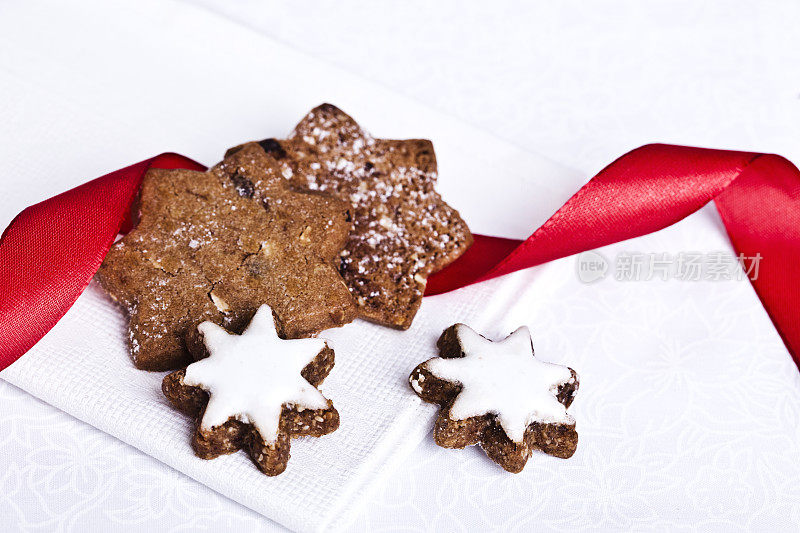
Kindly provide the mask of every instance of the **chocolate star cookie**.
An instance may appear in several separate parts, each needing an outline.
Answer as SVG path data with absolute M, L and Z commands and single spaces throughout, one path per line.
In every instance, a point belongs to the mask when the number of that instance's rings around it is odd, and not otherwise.
M 416 366 L 409 379 L 412 388 L 424 401 L 440 404 L 441 410 L 434 428 L 434 440 L 441 447 L 458 448 L 480 444 L 489 457 L 509 472 L 520 473 L 535 448 L 559 458 L 570 458 L 575 451 L 578 439 L 574 418 L 566 412 L 578 389 L 579 381 L 576 372 L 568 367 L 539 361 L 534 356 L 530 334 L 526 327 L 521 327 L 503 341 L 493 342 L 483 337 L 464 324 L 456 324 L 444 331 L 437 344 L 441 355 Z
M 150 170 L 144 178 L 139 201 L 140 219 L 136 228 L 113 246 L 96 276 L 101 284 L 130 314 L 130 347 L 134 363 L 140 369 L 161 370 L 177 368 L 191 362 L 190 353 L 200 351 L 197 324 L 209 320 L 235 332 L 241 331 L 259 306 L 268 303 L 275 311 L 280 335 L 286 338 L 306 337 L 321 330 L 350 322 L 356 315 L 355 304 L 336 267 L 351 226 L 348 205 L 330 195 L 293 191 L 281 174 L 276 162 L 257 147 L 249 147 L 230 157 L 206 173 L 183 170 Z
M 284 471 L 290 456 L 290 438 L 296 436 L 321 436 L 337 430 L 339 423 L 339 416 L 331 401 L 325 398 L 317 388 L 334 366 L 334 351 L 321 339 L 282 340 L 278 337 L 271 309 L 265 305 L 258 310 L 246 330 L 240 335 L 233 335 L 212 322 L 204 322 L 198 326 L 208 356 L 182 370 L 167 375 L 162 382 L 163 393 L 177 409 L 195 418 L 197 427 L 192 440 L 192 446 L 197 456 L 208 460 L 244 448 L 258 468 L 271 477 Z
M 376 139 L 366 132 L 350 117 L 333 105 L 323 104 L 310 112 L 297 126 L 288 140 L 271 139 L 232 148 L 229 154 L 248 146 L 258 145 L 280 162 L 283 174 L 298 188 L 330 192 L 352 205 L 354 228 L 341 255 L 340 271 L 358 304 L 360 316 L 385 325 L 405 329 L 409 327 L 421 302 L 428 276 L 446 266 L 462 254 L 472 244 L 472 235 L 457 211 L 448 206 L 434 189 L 437 176 L 436 160 L 432 144 L 429 140 L 390 140 Z

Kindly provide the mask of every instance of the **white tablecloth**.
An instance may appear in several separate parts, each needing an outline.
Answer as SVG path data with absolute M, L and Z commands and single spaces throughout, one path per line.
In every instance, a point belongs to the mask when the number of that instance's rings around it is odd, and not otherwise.
M 800 389 L 795 369 L 747 282 L 618 282 L 610 278 L 589 286 L 579 283 L 572 258 L 541 269 L 504 321 L 531 324 L 539 355 L 573 365 L 584 378 L 575 410 L 581 436 L 580 452 L 568 462 L 535 455 L 522 476 L 505 476 L 477 450 L 445 451 L 424 440 L 365 500 L 351 528 L 361 530 L 402 525 L 403 529 L 698 528 L 790 528 L 798 524 L 798 412 Z M 256 2 L 203 2 L 289 46 L 269 45 L 267 53 L 290 55 L 295 47 L 482 127 L 515 145 L 536 149 L 590 174 L 625 150 L 653 140 L 778 152 L 800 161 L 796 10 L 789 2 L 745 9 L 697 7 L 688 2 L 667 2 L 657 9 L 615 1 L 616 9 L 541 4 L 474 7 L 404 3 L 393 13 L 369 3 L 315 5 L 314 9 L 276 5 L 256 10 Z M 19 2 L 0 6 L 4 55 L 0 55 L 0 114 L 5 125 L 0 157 L 5 168 L 0 226 L 22 207 L 90 177 L 169 148 L 212 163 L 225 140 L 263 136 L 265 123 L 289 126 L 303 110 L 266 96 L 296 91 L 275 71 L 272 87 L 240 87 L 235 76 L 205 84 L 222 51 L 212 43 L 234 27 L 220 20 L 217 34 L 206 24 L 213 16 L 178 4 L 124 6 L 90 3 L 65 9 Z M 107 528 L 110 521 L 130 529 L 272 529 L 278 526 L 129 446 L 37 400 L 9 384 L 0 381 L 0 485 L 0 526 L 31 530 Z M 560 183 L 540 174 L 494 177 L 517 151 L 487 137 L 480 170 L 489 179 L 506 184 L 494 201 L 475 202 L 485 187 L 477 173 L 462 181 L 443 170 L 441 189 L 477 231 L 520 236 L 576 188 L 567 171 Z M 601 251 L 612 260 L 619 252 L 729 251 L 718 221 L 708 209 L 672 229 Z M 381 120 L 381 105 L 365 80 L 363 94 L 327 86 L 332 102 L 359 107 L 357 117 L 379 134 L 430 137 L 447 151 L 445 133 L 423 130 L 412 120 Z M 147 61 L 164 61 L 190 46 L 197 46 L 196 56 L 181 55 L 180 77 L 148 76 Z M 255 113 L 241 113 L 241 94 L 253 100 L 260 91 L 266 95 Z M 153 121 L 145 135 L 125 135 L 124 130 L 142 131 L 141 117 L 159 114 L 167 125 Z M 179 96 L 182 91 L 203 94 L 207 106 Z M 240 49 L 257 64 L 263 47 Z M 53 176 L 54 153 L 63 173 Z M 257 38 L 242 28 L 244 41 Z

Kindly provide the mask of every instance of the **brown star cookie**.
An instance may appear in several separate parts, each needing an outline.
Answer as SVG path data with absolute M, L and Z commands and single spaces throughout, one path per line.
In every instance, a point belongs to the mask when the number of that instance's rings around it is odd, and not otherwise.
M 328 195 L 294 191 L 280 174 L 276 161 L 257 147 L 250 147 L 228 158 L 207 172 L 180 170 L 150 170 L 145 177 L 139 199 L 139 225 L 111 248 L 97 275 L 99 282 L 130 314 L 130 346 L 134 364 L 141 369 L 164 370 L 177 368 L 191 362 L 189 351 L 199 352 L 196 326 L 207 319 L 234 331 L 241 331 L 261 304 L 270 304 L 276 313 L 279 333 L 286 338 L 302 337 L 349 322 L 357 315 L 353 299 L 337 271 L 338 257 L 351 228 L 348 205 Z M 257 186 L 260 192 L 257 198 L 252 193 Z
M 339 424 L 339 416 L 331 401 L 325 398 L 317 388 L 334 367 L 334 351 L 321 339 L 282 340 L 278 337 L 271 309 L 265 305 L 259 309 L 242 335 L 233 335 L 212 322 L 204 322 L 198 326 L 207 357 L 165 377 L 162 384 L 163 393 L 177 409 L 194 418 L 197 424 L 191 444 L 198 458 L 210 459 L 244 449 L 262 472 L 273 477 L 285 471 L 290 455 L 290 438 L 297 436 L 321 436 L 336 430 Z
M 441 407 L 434 429 L 434 440 L 441 447 L 458 448 L 480 444 L 489 457 L 509 472 L 520 473 L 535 448 L 559 458 L 570 458 L 576 450 L 578 438 L 574 419 L 567 412 L 580 384 L 576 372 L 568 367 L 539 361 L 534 355 L 529 330 L 523 326 L 502 341 L 493 342 L 483 337 L 464 324 L 457 324 L 445 330 L 437 344 L 441 355 L 417 366 L 408 378 L 414 391 L 426 402 L 438 403 Z
M 448 206 L 434 189 L 437 176 L 436 160 L 432 144 L 429 140 L 390 140 L 376 139 L 366 132 L 350 117 L 333 105 L 323 104 L 310 112 L 297 126 L 288 140 L 269 139 L 232 148 L 227 154 L 257 144 L 281 163 L 283 174 L 298 188 L 330 192 L 352 205 L 354 229 L 341 256 L 340 271 L 358 304 L 360 316 L 385 325 L 405 329 L 410 326 L 424 293 L 427 277 L 457 259 L 472 244 L 472 235 L 457 211 Z

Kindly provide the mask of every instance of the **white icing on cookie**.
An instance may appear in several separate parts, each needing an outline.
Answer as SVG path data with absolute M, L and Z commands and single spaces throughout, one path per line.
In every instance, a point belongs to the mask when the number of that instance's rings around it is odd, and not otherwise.
M 533 422 L 574 424 L 574 420 L 557 398 L 558 387 L 573 379 L 568 367 L 540 361 L 534 357 L 530 333 L 527 327 L 520 327 L 503 341 L 493 342 L 481 336 L 464 324 L 456 324 L 456 335 L 465 356 L 461 358 L 433 358 L 424 364 L 425 368 L 439 379 L 460 384 L 464 387 L 449 410 L 449 416 L 455 420 L 463 420 L 471 417 L 494 414 L 508 437 L 515 442 L 522 442 L 527 426 Z
M 284 406 L 312 409 L 327 409 L 328 402 L 318 389 L 301 376 L 301 372 L 320 352 L 327 345 L 323 339 L 303 339 L 285 340 L 278 337 L 270 306 L 262 305 L 242 335 L 234 335 L 212 322 L 203 322 L 197 327 L 211 356 L 187 366 L 184 384 L 201 388 L 209 393 L 210 399 L 201 422 L 201 429 L 208 430 L 222 424 L 232 417 L 255 426 L 266 444 L 277 441 L 281 411 Z

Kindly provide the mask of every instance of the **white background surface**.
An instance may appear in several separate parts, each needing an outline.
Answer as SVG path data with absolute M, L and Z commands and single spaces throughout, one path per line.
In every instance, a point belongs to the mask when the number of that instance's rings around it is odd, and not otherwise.
M 792 528 L 800 518 L 798 499 L 798 381 L 793 367 L 747 284 L 620 284 L 609 280 L 588 288 L 575 282 L 572 261 L 548 270 L 551 297 L 512 318 L 532 324 L 539 354 L 560 354 L 584 376 L 577 411 L 582 442 L 575 460 L 560 462 L 532 459 L 524 475 L 502 478 L 477 450 L 444 452 L 425 440 L 367 503 L 352 528 L 436 529 L 569 527 L 574 528 Z M 392 8 L 368 2 L 288 4 L 201 2 L 291 46 L 377 82 L 480 127 L 519 146 L 535 150 L 591 175 L 625 150 L 654 141 L 776 152 L 800 162 L 800 6 L 789 1 L 749 3 L 642 2 L 476 3 L 474 8 L 454 3 L 398 3 Z M 0 520 L 27 530 L 83 530 L 119 522 L 133 530 L 249 527 L 267 530 L 275 526 L 143 454 L 0 381 L 0 445 L 5 453 L 0 458 Z M 124 162 L 103 159 L 103 132 L 81 139 L 48 138 L 47 122 L 67 123 L 75 118 L 37 105 L 36 93 L 48 88 L 32 86 L 27 103 L 0 101 L 5 119 L 2 135 L 15 136 L 15 120 L 40 122 L 41 138 L 25 154 L 3 153 L 3 163 L 28 168 L 37 181 L 13 200 L 23 206 L 55 192 L 37 171 L 36 150 L 72 147 L 99 174 Z M 616 249 L 652 251 L 725 249 L 726 243 L 713 217 L 702 213 L 676 228 Z M 70 69 L 69 58 L 39 66 L 61 71 L 65 84 L 81 86 L 80 69 Z M 147 47 L 148 26 L 143 25 L 117 37 L 128 48 Z M 179 149 L 181 140 L 160 138 L 155 124 L 152 150 Z M 24 58 L 27 52 L 4 40 L 2 52 Z M 617 379 L 591 380 L 611 364 Z M 88 88 L 113 99 L 114 79 L 107 86 Z M 128 121 L 135 120 L 136 102 L 125 101 Z M 153 25 L 164 24 L 163 13 L 152 11 Z M 123 16 L 113 10 L 99 10 L 97 17 Z M 156 92 L 158 79 L 141 87 Z M 506 234 L 519 234 L 522 229 L 508 225 Z M 219 94 L 220 107 L 235 106 Z M 8 64 L 4 80 L 15 78 Z

